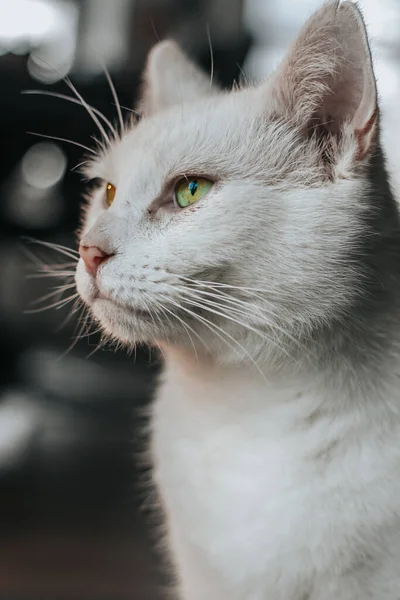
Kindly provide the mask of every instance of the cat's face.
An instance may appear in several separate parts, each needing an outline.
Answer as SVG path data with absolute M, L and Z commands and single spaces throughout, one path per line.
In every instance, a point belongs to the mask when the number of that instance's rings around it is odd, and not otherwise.
M 81 258 L 75 275 L 79 292 L 107 333 L 130 345 L 137 342 L 177 344 L 200 353 L 208 352 L 225 361 L 293 348 L 304 333 L 344 312 L 353 300 L 360 266 L 347 259 L 356 246 L 366 208 L 361 201 L 368 179 L 361 174 L 368 152 L 359 150 L 370 144 L 371 129 L 357 137 L 354 121 L 368 123 L 376 107 L 375 97 L 367 104 L 363 99 L 371 68 L 365 52 L 362 23 L 353 8 L 336 12 L 336 3 L 331 3 L 307 26 L 321 31 L 320 19 L 332 22 L 332 36 L 337 35 L 338 18 L 353 22 L 352 36 L 360 35 L 361 42 L 352 49 L 359 62 L 349 67 L 348 55 L 344 56 L 342 68 L 352 68 L 355 81 L 349 100 L 332 107 L 331 88 L 334 65 L 326 59 L 326 74 L 319 73 L 319 86 L 306 85 L 302 94 L 314 94 L 307 105 L 304 96 L 290 108 L 288 99 L 299 91 L 292 89 L 301 68 L 307 76 L 307 63 L 296 47 L 292 50 L 301 62 L 297 71 L 292 58 L 263 86 L 224 93 L 209 89 L 209 83 L 172 43 L 162 43 L 152 52 L 147 69 L 147 87 L 143 102 L 144 119 L 127 131 L 90 165 L 89 176 L 103 179 L 103 185 L 92 193 L 81 235 L 82 256 L 93 247 L 111 256 L 91 270 Z M 329 100 L 330 125 L 324 126 L 326 96 Z M 307 44 L 310 34 L 306 31 L 297 43 Z M 309 69 L 315 69 L 315 56 L 309 56 Z

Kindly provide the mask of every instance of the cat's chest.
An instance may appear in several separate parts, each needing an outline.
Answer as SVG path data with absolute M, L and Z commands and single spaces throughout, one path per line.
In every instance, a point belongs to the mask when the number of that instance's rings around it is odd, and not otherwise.
M 333 436 L 324 429 L 318 431 L 312 418 L 307 422 L 295 402 L 274 403 L 274 398 L 264 397 L 266 409 L 252 413 L 250 406 L 259 400 L 253 396 L 262 392 L 258 390 L 245 393 L 244 389 L 229 382 L 227 386 L 190 390 L 182 386 L 164 385 L 154 408 L 153 433 L 153 449 L 156 481 L 161 491 L 171 524 L 177 536 L 182 535 L 188 543 L 203 550 L 220 571 L 231 568 L 233 554 L 238 578 L 242 570 L 256 569 L 270 563 L 272 572 L 279 561 L 284 560 L 287 564 L 301 553 L 310 552 L 310 544 L 317 544 L 323 539 L 324 529 L 331 527 L 329 508 L 335 486 L 340 478 L 340 460 L 335 468 L 325 469 L 324 452 L 333 451 Z M 321 519 L 321 505 L 328 509 Z M 231 403 L 226 410 L 222 407 L 229 398 Z

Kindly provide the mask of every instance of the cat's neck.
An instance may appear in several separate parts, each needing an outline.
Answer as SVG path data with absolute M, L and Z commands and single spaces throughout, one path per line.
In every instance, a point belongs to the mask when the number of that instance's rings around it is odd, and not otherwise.
M 307 360 L 296 363 L 288 361 L 287 366 L 275 372 L 266 365 L 258 364 L 258 368 L 247 362 L 232 364 L 219 364 L 211 359 L 197 355 L 190 351 L 170 346 L 164 347 L 165 365 L 165 378 L 178 390 L 184 390 L 186 397 L 193 393 L 195 398 L 203 398 L 230 408 L 236 408 L 263 413 L 268 406 L 288 404 L 301 412 L 308 412 L 322 409 L 332 415 L 355 410 L 370 414 L 372 419 L 377 411 L 389 414 L 400 399 L 400 366 L 399 353 L 395 351 L 396 344 L 387 344 L 385 354 L 374 353 L 362 360 L 339 354 L 326 353 L 325 358 L 318 361 Z

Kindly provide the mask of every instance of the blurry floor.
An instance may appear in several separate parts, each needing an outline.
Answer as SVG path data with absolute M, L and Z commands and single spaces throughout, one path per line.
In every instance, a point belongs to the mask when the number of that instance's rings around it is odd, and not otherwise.
M 137 520 L 127 513 L 125 522 L 115 521 L 115 515 L 105 513 L 99 522 L 89 526 L 76 521 L 63 527 L 51 525 L 37 521 L 34 527 L 26 527 L 16 534 L 14 530 L 10 536 L 2 534 L 2 543 L 0 549 L 0 598 L 6 600 L 128 600 L 136 599 L 153 600 L 160 598 L 151 556 Z

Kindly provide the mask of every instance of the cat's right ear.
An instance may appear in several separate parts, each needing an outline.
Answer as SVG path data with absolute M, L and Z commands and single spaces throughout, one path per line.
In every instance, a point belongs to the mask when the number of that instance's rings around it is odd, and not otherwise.
M 144 116 L 149 116 L 173 105 L 193 101 L 200 97 L 206 96 L 216 91 L 216 86 L 212 84 L 210 76 L 208 76 L 184 54 L 176 42 L 168 40 L 160 42 L 153 47 L 149 54 L 144 74 L 142 98 L 137 110 Z

